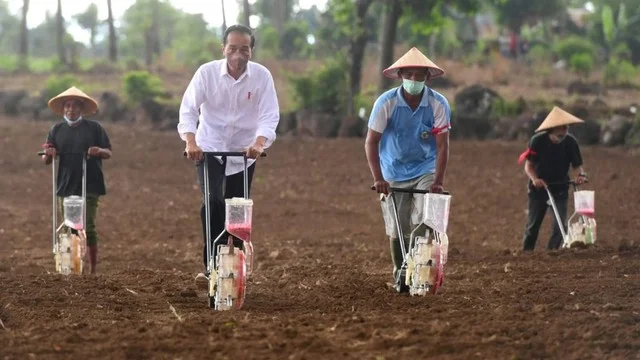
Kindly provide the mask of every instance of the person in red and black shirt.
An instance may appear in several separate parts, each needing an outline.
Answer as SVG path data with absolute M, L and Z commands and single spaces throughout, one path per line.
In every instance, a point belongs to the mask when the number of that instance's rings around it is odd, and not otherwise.
M 528 149 L 520 156 L 519 163 L 525 162 L 524 170 L 529 179 L 528 186 L 528 217 L 523 240 L 523 248 L 526 252 L 535 248 L 539 231 L 548 207 L 548 195 L 546 188 L 550 191 L 555 201 L 563 225 L 566 229 L 567 208 L 570 178 L 569 173 L 571 168 L 579 174 L 574 178 L 577 185 L 586 182 L 587 176 L 583 168 L 583 162 L 578 142 L 568 131 L 569 125 L 583 122 L 582 120 L 555 106 L 537 130 L 535 134 L 530 140 Z M 557 249 L 562 245 L 563 241 L 559 225 L 554 217 L 552 234 L 547 246 L 548 250 Z

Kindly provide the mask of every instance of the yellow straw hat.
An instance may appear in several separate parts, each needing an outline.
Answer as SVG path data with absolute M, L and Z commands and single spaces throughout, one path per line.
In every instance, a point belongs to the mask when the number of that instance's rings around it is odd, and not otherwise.
M 92 98 L 79 89 L 74 86 L 71 87 L 60 94 L 54 97 L 48 101 L 48 105 L 51 110 L 55 113 L 59 115 L 63 115 L 65 101 L 71 99 L 75 99 L 79 100 L 84 104 L 82 115 L 91 115 L 97 112 L 98 108 L 97 102 Z
M 545 119 L 541 124 L 534 132 L 538 132 L 561 126 L 580 123 L 583 123 L 584 121 L 556 106 L 554 107 Z
M 384 75 L 389 78 L 396 79 L 400 78 L 399 70 L 403 68 L 427 68 L 429 73 L 428 79 L 439 77 L 445 74 L 444 70 L 439 67 L 415 47 L 413 47 L 392 65 L 383 71 Z

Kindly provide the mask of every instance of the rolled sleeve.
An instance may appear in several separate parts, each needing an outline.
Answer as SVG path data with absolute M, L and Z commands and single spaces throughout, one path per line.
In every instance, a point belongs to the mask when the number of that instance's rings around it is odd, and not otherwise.
M 204 96 L 206 93 L 206 84 L 202 68 L 201 66 L 195 73 L 186 90 L 183 96 L 179 112 L 179 122 L 177 126 L 177 129 L 181 139 L 186 141 L 186 133 L 196 133 L 199 116 L 199 111 L 200 107 L 204 101 Z
M 571 164 L 573 168 L 577 168 L 583 165 L 583 161 L 580 149 L 577 140 L 573 137 L 568 138 L 570 139 L 571 143 L 569 149 L 569 155 Z
M 531 139 L 528 146 L 528 150 L 525 159 L 533 163 L 537 163 L 539 159 L 539 155 L 538 155 L 541 148 L 542 142 L 541 144 L 542 137 L 538 136 L 535 136 L 531 138 Z
M 434 110 L 434 123 L 432 133 L 436 135 L 448 132 L 451 128 L 450 115 L 450 108 L 449 104 L 447 100 L 444 96 L 439 96 L 436 103 L 437 105 Z
M 268 73 L 263 86 L 264 90 L 264 94 L 260 97 L 259 104 L 259 124 L 256 133 L 256 137 L 261 136 L 265 137 L 267 139 L 264 147 L 267 148 L 272 145 L 276 138 L 276 131 L 280 118 L 279 107 L 276 90 L 272 76 Z
M 382 134 L 387 126 L 389 116 L 390 116 L 389 112 L 388 107 L 390 100 L 381 96 L 375 102 L 369 118 L 368 124 L 368 128 L 374 131 Z

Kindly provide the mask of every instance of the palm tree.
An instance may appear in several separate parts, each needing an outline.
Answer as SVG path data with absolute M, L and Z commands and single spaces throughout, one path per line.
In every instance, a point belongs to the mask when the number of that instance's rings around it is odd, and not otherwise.
M 117 61 L 117 43 L 116 32 L 114 24 L 114 20 L 112 8 L 111 0 L 107 0 L 108 10 L 108 16 L 109 38 L 109 58 L 111 62 L 116 63 Z
M 20 47 L 19 51 L 20 55 L 20 67 L 27 67 L 28 55 L 28 37 L 27 16 L 29 8 L 29 0 L 23 0 L 22 19 L 22 24 L 20 40 Z
M 221 0 L 222 12 L 223 23 L 222 24 L 222 34 L 223 32 L 223 35 L 227 28 L 226 18 L 225 5 L 225 1 L 223 0 Z

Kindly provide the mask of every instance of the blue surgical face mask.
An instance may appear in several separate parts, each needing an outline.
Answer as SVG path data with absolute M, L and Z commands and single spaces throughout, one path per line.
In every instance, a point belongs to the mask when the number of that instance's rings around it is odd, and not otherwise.
M 72 126 L 76 124 L 80 121 L 82 120 L 82 116 L 80 116 L 75 120 L 70 120 L 67 116 L 63 116 L 68 125 Z
M 419 95 L 423 90 L 425 86 L 425 85 L 424 81 L 421 82 L 408 79 L 403 79 L 403 87 L 406 92 L 411 95 Z

